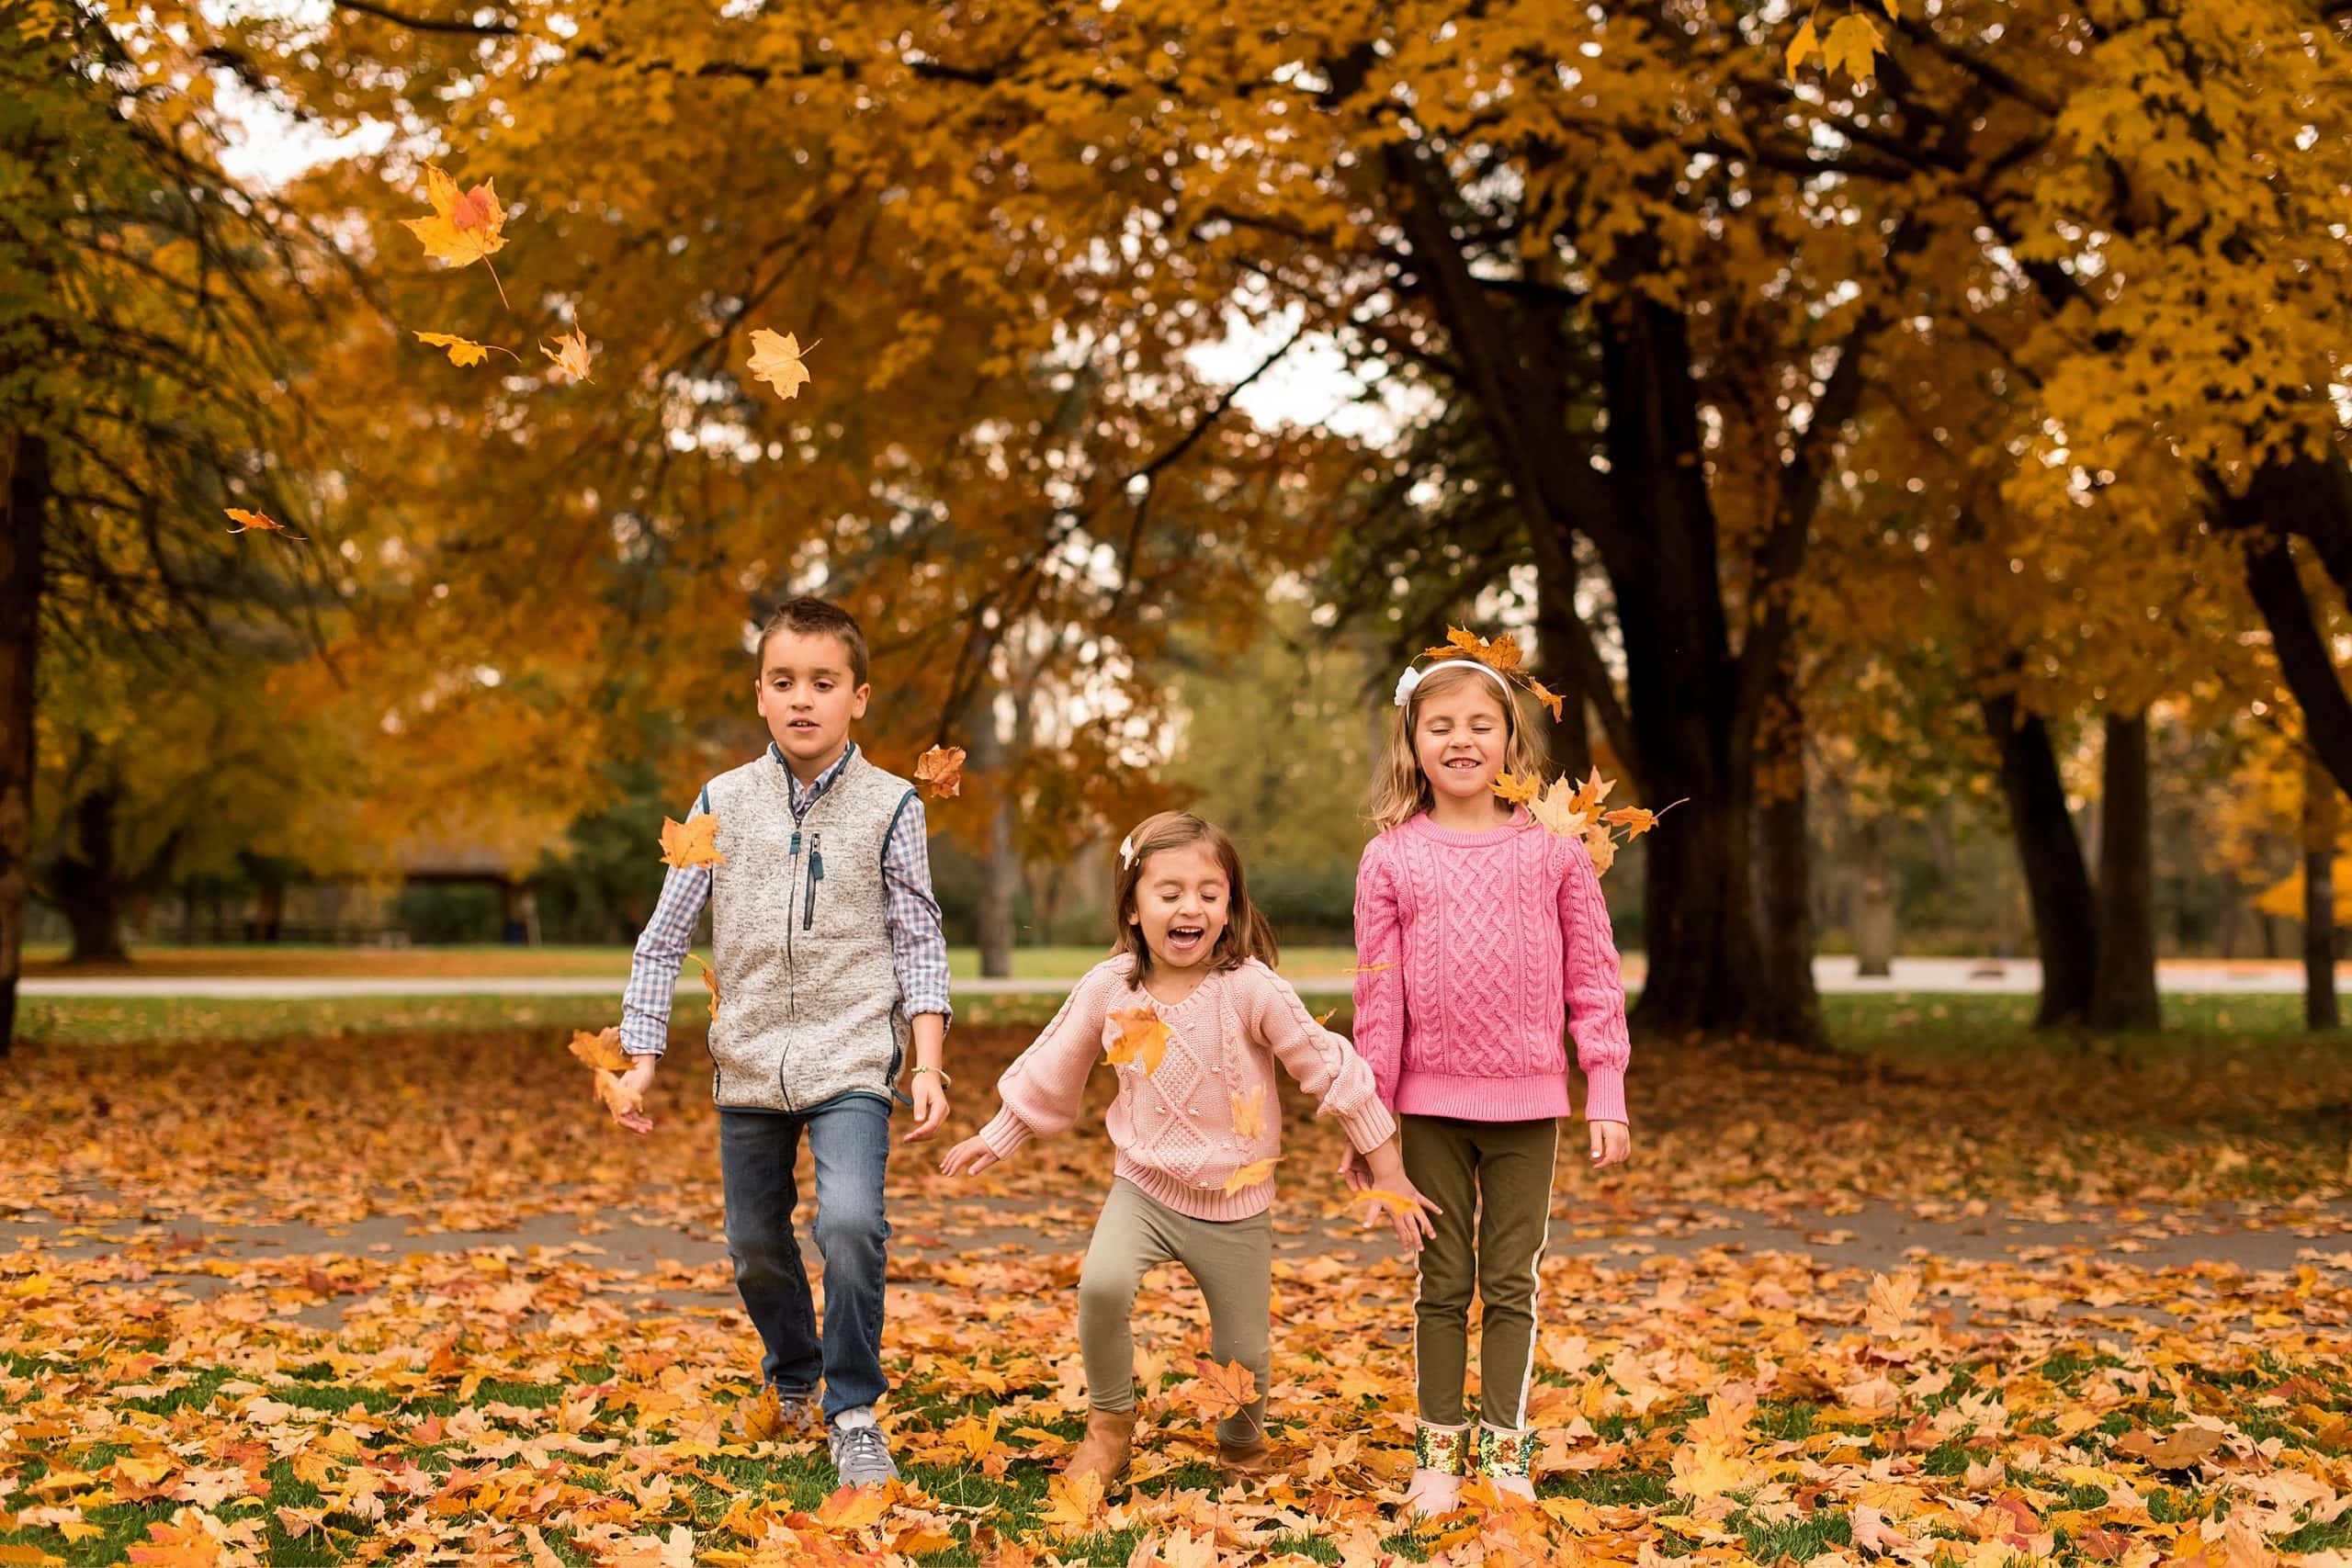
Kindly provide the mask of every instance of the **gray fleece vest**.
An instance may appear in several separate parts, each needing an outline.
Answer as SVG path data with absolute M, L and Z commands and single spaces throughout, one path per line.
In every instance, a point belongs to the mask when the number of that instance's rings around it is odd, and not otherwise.
M 891 828 L 915 792 L 910 784 L 867 762 L 861 750 L 796 824 L 786 768 L 769 754 L 711 780 L 706 791 L 725 863 L 714 867 L 710 900 L 719 1001 L 707 1036 L 714 1065 L 714 1099 L 721 1108 L 800 1112 L 851 1093 L 889 1100 L 910 1038 L 886 923 L 881 857 Z

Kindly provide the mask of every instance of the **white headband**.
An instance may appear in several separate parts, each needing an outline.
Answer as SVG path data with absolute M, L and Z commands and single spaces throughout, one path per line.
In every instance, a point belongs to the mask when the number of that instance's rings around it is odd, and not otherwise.
M 1464 659 L 1451 659 L 1438 661 L 1424 669 L 1408 665 L 1396 682 L 1392 705 L 1402 708 L 1408 705 L 1416 689 L 1425 677 L 1438 670 L 1463 667 L 1475 669 L 1495 680 L 1504 692 L 1507 714 L 1511 708 L 1512 688 L 1503 674 L 1482 661 Z
M 1125 869 L 1132 863 L 1135 853 L 1132 841 L 1132 833 L 1123 839 L 1118 847 L 1118 852 L 1121 858 L 1122 870 Z

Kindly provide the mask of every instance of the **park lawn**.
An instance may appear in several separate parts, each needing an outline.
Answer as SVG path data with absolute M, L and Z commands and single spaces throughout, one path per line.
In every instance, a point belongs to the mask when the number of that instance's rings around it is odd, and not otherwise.
M 1007 1216 L 1091 1208 L 1108 1178 L 1100 1074 L 1080 1129 L 960 1185 L 917 1159 L 893 1161 L 893 1213 L 937 1244 L 893 1262 L 891 1422 L 911 1486 L 875 1506 L 829 1500 L 814 1448 L 743 1426 L 756 1372 L 723 1262 L 615 1269 L 584 1235 L 563 1247 L 224 1250 L 201 1239 L 207 1224 L 303 1221 L 328 1230 L 390 1213 L 432 1230 L 494 1230 L 552 1213 L 714 1231 L 713 1115 L 698 1066 L 656 1084 L 654 1136 L 624 1137 L 596 1112 L 548 1015 L 370 1033 L 296 1032 L 201 1050 L 180 1039 L 20 1051 L 0 1086 L 0 1214 L 64 1224 L 0 1259 L 0 1542 L 14 1561 L 205 1562 L 471 1558 L 571 1565 L 702 1562 L 1177 1564 L 1214 1540 L 1221 1564 L 1405 1560 L 1807 1562 L 1853 1568 L 1858 1540 L 1975 1562 L 2134 1561 L 2247 1562 L 2352 1547 L 2335 1496 L 2352 1489 L 2352 1382 L 2344 1340 L 2352 1270 L 2342 1259 L 2277 1276 L 2060 1257 L 1974 1263 L 1930 1257 L 1881 1288 L 1760 1228 L 1752 1246 L 1678 1253 L 1634 1238 L 1644 1218 L 1737 1210 L 2139 1205 L 2232 1225 L 2295 1224 L 2344 1196 L 2345 1140 L 2316 1111 L 2347 1100 L 2352 1064 L 2332 1040 L 2242 1023 L 2172 1040 L 2030 1043 L 1983 998 L 1835 998 L 1851 1048 L 1824 1057 L 1724 1042 L 1649 1043 L 1636 1063 L 1637 1161 L 1606 1176 L 1564 1171 L 1561 1202 L 1631 1230 L 1621 1247 L 1544 1264 L 1546 1322 L 1532 1409 L 1549 1438 L 1541 1513 L 1482 1509 L 1416 1535 L 1394 1518 L 1411 1381 L 1410 1266 L 1392 1254 L 1311 1250 L 1277 1258 L 1276 1423 L 1293 1470 L 1275 1486 L 1220 1494 L 1209 1466 L 1198 1297 L 1166 1273 L 1139 1300 L 1147 1428 L 1136 1493 L 1109 1506 L 1055 1486 L 1052 1472 L 1079 1430 L 1070 1241 L 1005 1235 Z M 1285 1094 L 1281 1235 L 1340 1211 L 1334 1123 Z M 958 1034 L 957 1134 L 988 1113 L 987 1085 L 1033 1027 L 968 1020 Z M 2150 1455 L 2158 1441 L 2205 1447 L 2184 1461 Z

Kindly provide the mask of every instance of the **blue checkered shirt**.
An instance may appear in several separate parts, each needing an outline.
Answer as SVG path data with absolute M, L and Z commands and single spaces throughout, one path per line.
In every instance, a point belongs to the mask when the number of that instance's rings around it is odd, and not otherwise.
M 941 913 L 931 882 L 924 811 L 919 795 L 897 817 L 882 857 L 885 921 L 906 1013 L 951 1015 L 948 958 Z M 664 1051 L 676 980 L 711 888 L 710 866 L 669 867 L 657 906 L 639 937 L 623 1006 L 622 1045 L 628 1055 L 660 1055 Z M 856 751 L 855 744 L 805 787 L 772 742 L 768 755 L 786 772 L 791 810 L 797 821 L 830 789 Z M 707 813 L 707 791 L 696 802 L 687 819 Z

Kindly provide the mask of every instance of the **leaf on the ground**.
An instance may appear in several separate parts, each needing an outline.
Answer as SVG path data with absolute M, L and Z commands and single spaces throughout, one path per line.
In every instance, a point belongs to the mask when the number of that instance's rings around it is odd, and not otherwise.
M 1258 1398 L 1257 1380 L 1252 1371 L 1237 1361 L 1221 1363 L 1200 1358 L 1193 1362 L 1196 1382 L 1193 1389 L 1194 1407 L 1205 1420 L 1217 1421 L 1248 1408 Z
M 1923 1283 L 1919 1273 L 1905 1269 L 1894 1276 L 1873 1273 L 1867 1297 L 1864 1322 L 1873 1335 L 1891 1337 L 1900 1332 L 1910 1319 Z
M 1282 1156 L 1276 1156 L 1247 1164 L 1235 1170 L 1223 1186 L 1223 1191 L 1229 1196 L 1266 1181 Z
M 698 865 L 725 863 L 726 857 L 716 849 L 715 839 L 719 827 L 715 815 L 705 813 L 680 824 L 664 817 L 661 836 L 662 863 L 675 867 L 684 868 Z
M 541 345 L 541 352 L 554 363 L 560 372 L 578 380 L 591 380 L 591 352 L 583 332 L 576 327 L 572 332 Z
M 284 525 L 262 513 L 238 508 L 226 508 L 225 514 L 239 525 L 227 530 L 231 535 L 253 531 L 277 532 L 291 540 L 307 542 L 305 536 L 292 535 Z
M 595 1088 L 598 1097 L 616 1119 L 637 1112 L 641 1107 L 641 1096 L 628 1086 L 617 1074 L 601 1068 L 595 1070 Z
M 803 362 L 805 355 L 819 345 L 814 341 L 805 348 L 797 344 L 796 335 L 755 328 L 751 334 L 753 352 L 747 365 L 755 378 L 767 382 L 783 399 L 793 399 L 811 378 Z
M 631 1064 L 620 1045 L 620 1030 L 616 1024 L 595 1032 L 575 1030 L 568 1045 L 569 1052 L 587 1066 L 616 1073 L 628 1070 Z
M 888 1493 L 880 1487 L 863 1487 L 843 1485 L 827 1497 L 815 1515 L 816 1520 L 829 1529 L 845 1531 L 863 1529 L 880 1520 L 892 1506 Z
M 525 1524 L 522 1529 L 532 1568 L 563 1568 L 562 1560 L 552 1551 L 537 1526 Z
M 1234 1127 L 1237 1136 L 1254 1141 L 1262 1134 L 1265 1123 L 1265 1089 L 1261 1085 L 1251 1089 L 1246 1096 L 1237 1091 L 1230 1096 Z
M 2161 1470 L 2182 1470 L 2190 1468 L 2222 1445 L 2222 1434 L 2211 1428 L 2194 1425 L 2183 1425 L 2162 1438 L 2145 1429 L 2132 1430 L 2113 1441 L 2112 1450 L 2137 1459 L 2152 1468 Z
M 1105 1062 L 1114 1066 L 1133 1063 L 1140 1066 L 1146 1077 L 1154 1073 L 1164 1058 L 1171 1031 L 1148 1004 L 1130 1009 L 1110 1010 L 1108 1020 L 1118 1027 L 1118 1034 L 1105 1046 Z
M 734 1418 L 734 1427 L 748 1442 L 756 1444 L 775 1438 L 784 1427 L 784 1414 L 779 1397 L 773 1385 L 763 1385 L 756 1397 L 739 1403 Z
M 961 772 L 967 752 L 960 747 L 933 746 L 918 758 L 912 776 L 917 783 L 926 785 L 933 798 L 954 797 L 960 793 Z
M 1093 1533 L 1104 1509 L 1104 1483 L 1099 1476 L 1086 1475 L 1073 1483 L 1066 1473 L 1056 1473 L 1048 1483 L 1045 1507 L 1039 1511 L 1039 1522 L 1058 1534 L 1070 1538 Z

